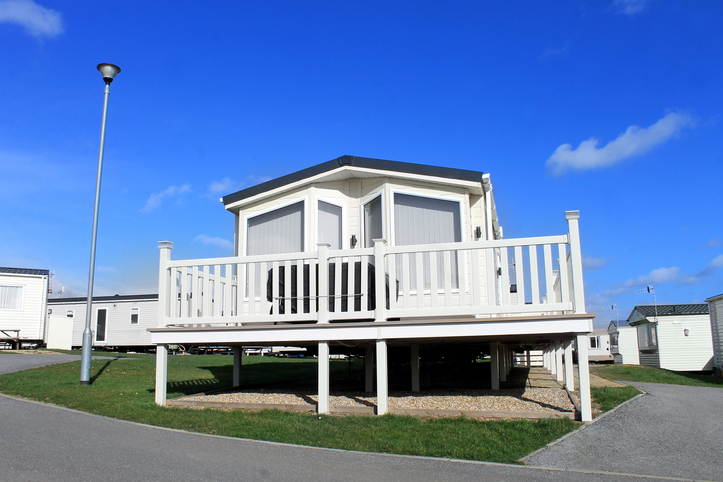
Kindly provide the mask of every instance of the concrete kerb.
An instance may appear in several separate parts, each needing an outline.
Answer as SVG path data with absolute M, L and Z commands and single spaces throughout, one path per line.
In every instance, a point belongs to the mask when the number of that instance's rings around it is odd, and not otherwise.
M 518 459 L 518 462 L 525 464 L 527 459 L 557 444 L 572 436 L 611 414 L 615 412 L 622 407 L 647 394 L 644 390 L 638 388 L 641 392 L 641 393 L 632 398 L 627 400 L 610 410 L 599 415 L 589 422 L 582 423 L 581 426 L 557 439 L 534 451 L 522 458 Z M 632 386 L 622 382 L 617 381 L 616 383 L 627 386 Z M 669 480 L 681 480 L 673 477 Z M 631 474 L 620 474 L 623 475 L 633 475 Z M 639 474 L 635 474 L 634 475 L 639 476 Z

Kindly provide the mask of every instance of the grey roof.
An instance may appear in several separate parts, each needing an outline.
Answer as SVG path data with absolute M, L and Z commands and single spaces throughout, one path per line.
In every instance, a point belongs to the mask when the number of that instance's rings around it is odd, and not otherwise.
M 36 269 L 20 268 L 0 267 L 0 273 L 27 275 L 50 276 L 50 271 L 48 270 Z
M 475 171 L 403 162 L 384 160 L 346 155 L 260 184 L 222 197 L 223 203 L 227 205 L 267 191 L 345 166 L 351 166 L 396 172 L 411 173 L 476 182 L 481 182 L 483 173 L 479 171 Z
M 117 294 L 112 296 L 93 296 L 93 302 L 112 301 L 149 300 L 158 300 L 158 294 L 123 295 L 119 295 Z M 71 298 L 48 298 L 48 304 L 70 303 L 77 302 L 87 302 L 87 297 L 73 297 Z
M 702 303 L 704 304 L 675 304 L 651 305 L 636 305 L 628 318 L 629 322 L 633 317 L 636 311 L 642 316 L 637 317 L 642 318 L 655 317 L 657 308 L 657 316 L 680 315 L 686 315 L 709 314 L 709 309 L 708 304 Z

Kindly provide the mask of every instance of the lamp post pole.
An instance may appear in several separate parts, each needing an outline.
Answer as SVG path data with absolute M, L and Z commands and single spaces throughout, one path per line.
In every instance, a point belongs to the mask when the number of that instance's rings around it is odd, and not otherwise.
M 90 370 L 91 360 L 92 338 L 91 322 L 92 318 L 92 302 L 95 266 L 95 257 L 100 196 L 102 171 L 107 115 L 110 91 L 110 85 L 114 78 L 121 70 L 118 66 L 106 63 L 102 63 L 97 66 L 105 82 L 105 89 L 98 166 L 95 199 L 91 249 L 87 300 L 86 311 L 86 321 L 82 339 L 81 373 L 80 380 L 80 385 L 86 385 L 90 384 Z

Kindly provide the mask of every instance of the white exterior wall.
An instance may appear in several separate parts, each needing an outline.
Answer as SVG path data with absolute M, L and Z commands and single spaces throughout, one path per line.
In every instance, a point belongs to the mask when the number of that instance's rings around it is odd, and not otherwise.
M 716 370 L 719 376 L 723 370 L 723 294 L 715 297 L 708 299 L 710 323 L 712 334 L 712 341 L 714 353 Z
M 640 364 L 637 334 L 637 327 L 618 327 L 618 352 L 622 357 L 622 363 L 625 364 L 639 365 Z
M 709 315 L 686 315 L 658 317 L 658 349 L 661 368 L 676 371 L 694 371 L 711 370 L 713 366 L 713 350 L 710 321 Z M 690 334 L 686 337 L 684 331 L 687 327 Z
M 158 305 L 158 300 L 126 300 L 122 301 L 105 301 L 93 302 L 93 316 L 91 320 L 91 329 L 93 333 L 93 346 L 148 346 L 152 345 L 150 334 L 146 329 L 157 327 Z M 82 334 L 85 328 L 86 316 L 86 301 L 77 302 L 52 303 L 48 305 L 54 316 L 66 316 L 67 310 L 74 310 L 73 323 L 72 346 L 82 346 Z M 105 342 L 96 342 L 96 325 L 97 313 L 99 309 L 107 309 Z M 131 324 L 131 310 L 134 306 L 140 309 L 138 324 Z
M 0 329 L 13 330 L 20 330 L 19 336 L 20 340 L 33 340 L 44 341 L 46 328 L 46 305 L 47 301 L 48 277 L 43 275 L 27 275 L 4 273 L 0 273 L 0 286 L 19 286 L 23 287 L 22 306 L 19 310 L 6 310 L 0 309 Z M 0 332 L 0 339 L 5 338 Z M 13 337 L 15 332 L 10 333 Z
M 610 349 L 610 337 L 606 329 L 602 329 L 600 330 L 595 330 L 588 334 L 588 360 L 594 362 L 605 362 L 612 361 L 613 359 Z M 591 346 L 590 339 L 591 337 L 599 338 L 599 345 L 594 348 Z

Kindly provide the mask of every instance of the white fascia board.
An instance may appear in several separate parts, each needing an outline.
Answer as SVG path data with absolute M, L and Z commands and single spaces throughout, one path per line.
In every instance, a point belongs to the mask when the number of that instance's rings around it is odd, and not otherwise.
M 583 334 L 590 332 L 591 318 L 538 321 L 485 321 L 477 323 L 464 322 L 456 323 L 445 322 L 420 325 L 410 324 L 372 323 L 362 326 L 349 326 L 328 324 L 309 327 L 233 329 L 224 328 L 216 330 L 210 329 L 197 330 L 189 329 L 151 330 L 151 340 L 152 344 L 242 344 L 265 343 L 290 344 L 297 343 L 340 340 L 348 341 L 455 338 L 543 335 Z
M 346 178 L 367 177 L 391 178 L 413 180 L 449 186 L 463 187 L 476 194 L 482 194 L 482 189 L 481 182 L 467 181 L 434 176 L 427 176 L 409 172 L 392 171 L 364 168 L 353 166 L 340 166 L 339 168 L 313 176 L 246 198 L 225 206 L 225 210 L 234 211 L 240 209 L 247 205 L 255 203 L 267 198 L 272 197 L 284 192 L 294 190 L 309 184 L 323 182 L 330 178 L 337 181 L 339 173 L 344 172 L 347 174 Z

